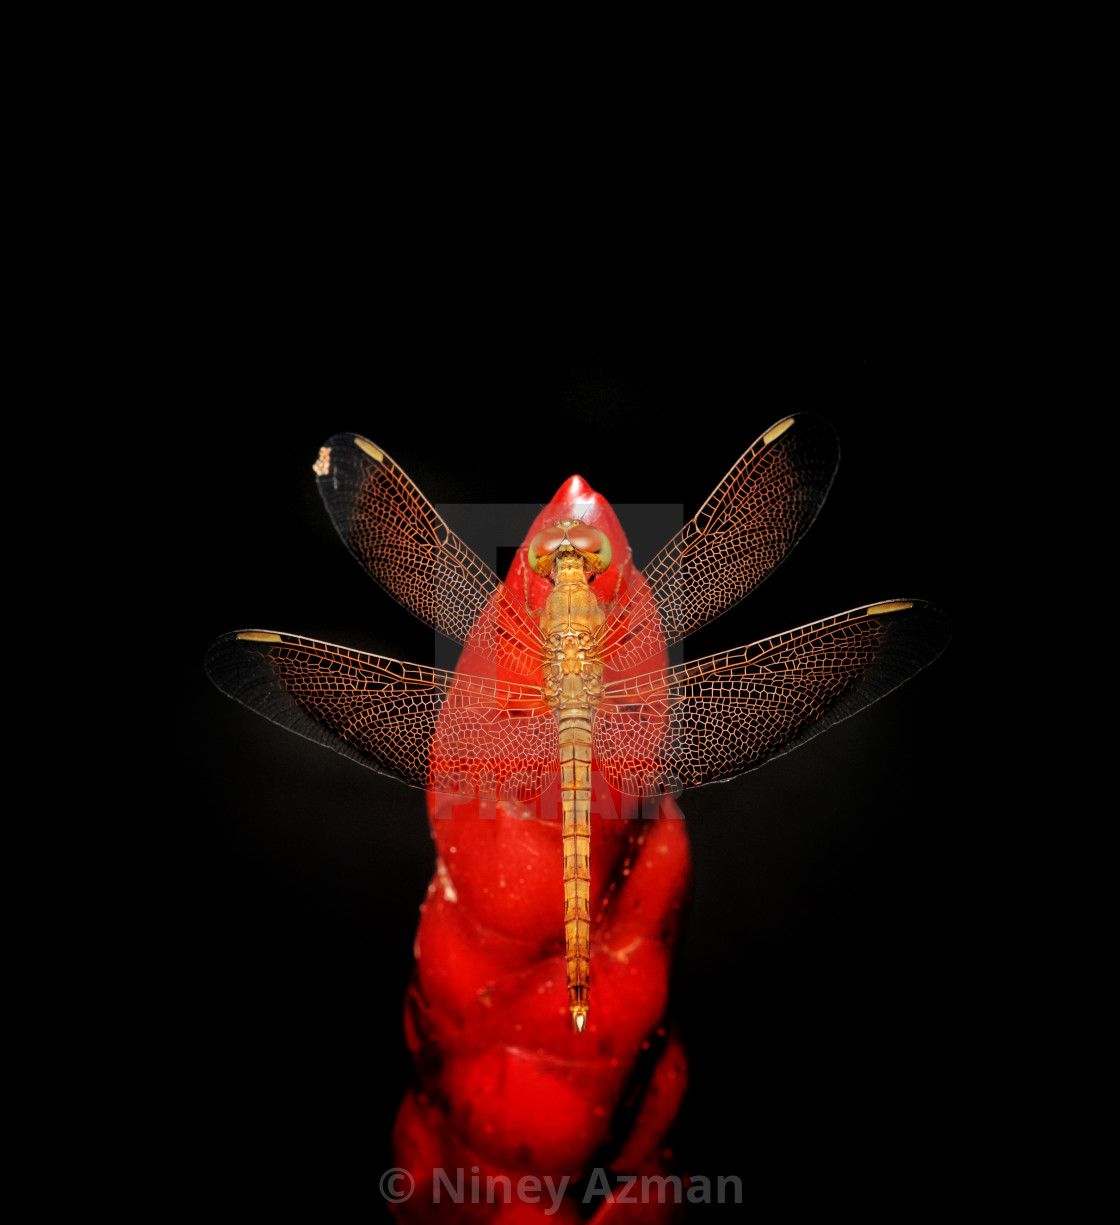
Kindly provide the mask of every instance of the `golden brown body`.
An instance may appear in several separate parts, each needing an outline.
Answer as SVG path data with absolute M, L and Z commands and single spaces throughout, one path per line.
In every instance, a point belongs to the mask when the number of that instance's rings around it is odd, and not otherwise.
M 601 694 L 602 663 L 599 659 L 595 640 L 606 619 L 589 584 L 583 559 L 575 550 L 561 549 L 553 570 L 554 588 L 541 615 L 541 628 L 547 646 L 545 690 L 558 723 L 563 852 L 564 910 L 567 980 L 570 1008 L 576 1030 L 582 1032 L 588 1012 L 590 961 L 590 833 L 592 722 Z

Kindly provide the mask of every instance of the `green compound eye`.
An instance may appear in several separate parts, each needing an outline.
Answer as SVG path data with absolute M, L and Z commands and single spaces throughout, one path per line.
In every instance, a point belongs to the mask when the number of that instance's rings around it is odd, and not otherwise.
M 528 550 L 528 563 L 531 570 L 535 573 L 542 576 L 546 576 L 551 572 L 552 564 L 552 556 L 547 556 L 542 560 L 534 550 L 531 545 Z
M 612 550 L 609 540 L 599 529 L 583 524 L 574 524 L 568 528 L 567 537 L 570 544 L 591 566 L 597 573 L 601 573 L 609 566 L 612 559 Z
M 534 573 L 546 577 L 551 573 L 555 556 L 565 538 L 563 526 L 556 526 L 539 531 L 529 545 L 528 556 L 529 564 Z

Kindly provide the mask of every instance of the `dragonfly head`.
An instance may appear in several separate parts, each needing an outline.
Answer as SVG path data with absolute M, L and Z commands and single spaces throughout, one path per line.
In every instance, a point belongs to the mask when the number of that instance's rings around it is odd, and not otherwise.
M 533 572 L 543 577 L 550 577 L 556 563 L 565 556 L 582 558 L 586 572 L 591 577 L 606 570 L 611 563 L 612 553 L 609 539 L 597 528 L 577 520 L 561 520 L 551 527 L 543 529 L 531 540 L 528 551 L 528 561 Z

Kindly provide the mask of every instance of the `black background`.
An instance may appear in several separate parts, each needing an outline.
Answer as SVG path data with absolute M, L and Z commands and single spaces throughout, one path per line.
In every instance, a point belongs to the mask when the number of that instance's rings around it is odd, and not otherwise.
M 673 1008 L 692 1058 L 692 1086 L 673 1145 L 694 1173 L 741 1176 L 749 1199 L 777 1189 L 791 1200 L 821 1186 L 882 1189 L 885 1172 L 934 1185 L 954 1146 L 945 1133 L 977 1058 L 972 1012 L 983 971 L 974 947 L 986 820 L 964 765 L 978 749 L 964 654 L 976 623 L 970 557 L 974 503 L 964 441 L 978 398 L 954 318 L 918 290 L 809 302 L 794 283 L 761 300 L 714 277 L 632 285 L 609 275 L 550 297 L 547 284 L 493 286 L 441 272 L 321 297 L 316 275 L 265 274 L 256 262 L 199 305 L 166 379 L 174 412 L 163 453 L 175 562 L 156 615 L 171 653 L 154 672 L 162 724 L 152 803 L 160 809 L 139 857 L 151 920 L 136 931 L 137 963 L 162 983 L 152 1081 L 181 1124 L 174 1132 L 201 1195 L 219 1175 L 244 1196 L 313 1183 L 328 1197 L 369 1192 L 390 1162 L 389 1131 L 410 1075 L 400 1018 L 418 912 L 433 865 L 423 796 L 285 733 L 238 707 L 212 688 L 201 670 L 206 644 L 226 630 L 251 627 L 288 630 L 419 661 L 432 659 L 433 636 L 379 590 L 344 551 L 319 500 L 309 466 L 331 433 L 355 429 L 389 451 L 435 503 L 542 503 L 575 471 L 615 503 L 670 502 L 690 516 L 754 437 L 789 412 L 817 411 L 837 428 L 843 458 L 830 498 L 805 541 L 758 593 L 688 642 L 690 657 L 732 646 L 866 602 L 919 596 L 944 607 L 955 636 L 943 658 L 895 694 L 804 749 L 738 781 L 687 794 L 682 801 L 695 854 L 695 899 L 677 967 Z

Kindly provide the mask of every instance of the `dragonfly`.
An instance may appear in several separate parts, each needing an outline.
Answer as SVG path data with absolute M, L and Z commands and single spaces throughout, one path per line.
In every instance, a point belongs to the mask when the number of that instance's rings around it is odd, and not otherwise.
M 589 1016 L 591 972 L 591 828 L 593 776 L 633 804 L 654 804 L 694 787 L 732 779 L 799 747 L 883 697 L 936 659 L 949 639 L 948 620 L 935 605 L 916 599 L 881 599 L 731 650 L 668 667 L 666 650 L 729 609 L 771 575 L 804 535 L 827 497 L 840 458 L 837 437 L 825 419 L 798 413 L 774 423 L 743 453 L 700 509 L 642 570 L 626 578 L 595 502 L 564 506 L 521 548 L 520 583 L 509 586 L 456 534 L 396 462 L 366 437 L 346 432 L 327 441 L 313 467 L 326 508 L 346 547 L 384 590 L 429 626 L 467 647 L 476 669 L 451 672 L 273 630 L 245 629 L 218 638 L 206 655 L 206 671 L 220 690 L 275 723 L 413 787 L 462 798 L 530 803 L 558 784 L 560 797 L 564 941 L 569 1012 L 575 1033 L 584 1033 Z

